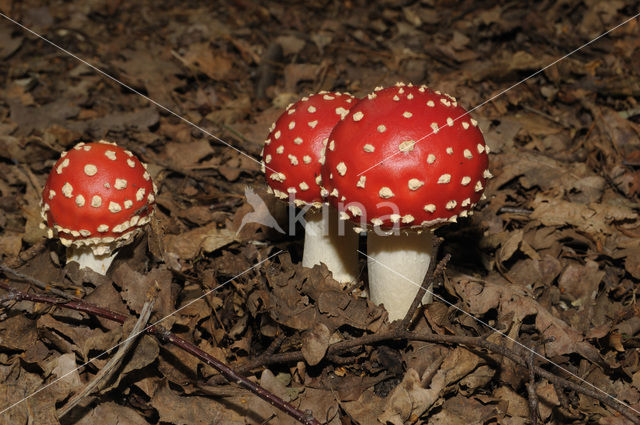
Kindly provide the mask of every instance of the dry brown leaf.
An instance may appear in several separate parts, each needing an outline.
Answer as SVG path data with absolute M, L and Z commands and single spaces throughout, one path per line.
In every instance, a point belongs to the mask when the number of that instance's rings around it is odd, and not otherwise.
M 597 350 L 584 340 L 583 336 L 560 319 L 556 317 L 543 307 L 520 287 L 512 285 L 494 274 L 491 281 L 480 281 L 461 275 L 452 280 L 456 292 L 465 303 L 465 310 L 474 315 L 481 315 L 493 308 L 497 309 L 501 318 L 508 318 L 513 322 L 521 322 L 526 316 L 535 315 L 535 327 L 545 339 L 553 339 L 544 345 L 544 354 L 550 357 L 572 353 L 578 353 L 590 360 L 599 362 L 599 354 Z
M 302 354 L 309 365 L 313 366 L 318 364 L 323 359 L 329 345 L 331 333 L 327 327 L 327 326 L 322 323 L 317 323 L 314 327 L 304 333 L 303 338 Z
M 148 423 L 136 410 L 129 407 L 123 406 L 110 401 L 99 404 L 87 414 L 82 417 L 75 425 L 92 425 L 102 423 L 106 424 L 131 425 L 148 425 Z
M 197 256 L 201 250 L 205 252 L 212 252 L 227 245 L 235 240 L 235 232 L 226 228 L 219 228 L 215 222 L 203 227 L 198 227 L 178 235 L 173 235 L 169 234 L 164 236 L 164 245 L 168 254 L 172 254 L 183 260 L 190 260 Z

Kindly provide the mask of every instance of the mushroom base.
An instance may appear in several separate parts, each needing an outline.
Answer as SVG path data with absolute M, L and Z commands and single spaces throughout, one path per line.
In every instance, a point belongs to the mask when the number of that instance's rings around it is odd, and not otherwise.
M 67 255 L 67 264 L 70 262 L 75 262 L 79 263 L 79 269 L 88 268 L 102 275 L 106 275 L 107 272 L 117 253 L 110 251 L 109 253 L 100 255 L 95 255 L 92 248 L 89 246 L 72 246 L 67 247 L 66 257 Z
M 420 233 L 412 232 L 405 234 L 386 236 L 382 236 L 372 232 L 368 232 L 367 239 L 369 287 L 370 300 L 377 305 L 383 303 L 388 313 L 390 321 L 404 318 L 420 287 L 428 270 L 431 261 L 434 235 L 431 231 L 424 231 Z M 431 285 L 422 300 L 424 304 L 431 303 L 433 298 Z
M 337 212 L 332 206 L 327 209 L 308 211 L 305 216 L 305 233 L 304 250 L 302 262 L 302 266 L 310 268 L 317 264 L 324 263 L 333 274 L 333 278 L 339 282 L 344 283 L 355 281 L 358 275 L 358 234 L 353 231 L 351 222 L 339 221 Z M 329 214 L 323 214 L 324 210 Z

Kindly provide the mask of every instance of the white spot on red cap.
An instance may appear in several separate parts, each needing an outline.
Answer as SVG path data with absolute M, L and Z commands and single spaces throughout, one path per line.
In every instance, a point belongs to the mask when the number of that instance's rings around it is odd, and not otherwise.
M 446 121 L 447 121 L 447 125 L 449 126 L 453 126 L 454 122 L 454 120 L 450 117 L 448 117 Z
M 463 129 L 467 130 L 469 127 L 469 123 L 466 122 L 466 121 L 462 121 L 464 122 L 461 122 L 461 124 L 463 128 Z
M 332 139 L 329 143 L 328 148 L 330 151 L 334 151 L 335 147 L 335 141 L 333 140 Z
M 429 154 L 427 157 L 427 163 L 432 164 L 435 162 L 436 158 L 434 154 Z
M 98 195 L 94 195 L 91 200 L 91 204 L 90 205 L 95 208 L 97 208 L 101 206 L 102 204 L 102 200 L 100 196 Z
M 326 100 L 331 100 L 336 99 L 334 98 L 336 97 L 327 94 L 323 95 L 323 99 Z
M 102 224 L 97 227 L 97 231 L 102 233 L 110 231 L 109 230 L 109 226 L 105 224 Z
M 265 163 L 267 164 L 271 162 L 272 158 L 273 157 L 269 154 L 268 153 L 265 157 Z
M 283 154 L 284 150 L 284 146 L 282 145 L 281 145 L 276 148 L 276 153 L 281 154 Z
M 359 180 L 356 184 L 356 186 L 361 188 L 365 188 L 366 178 L 366 176 L 360 176 Z
M 478 123 L 475 119 L 471 118 L 470 121 L 472 126 L 476 127 L 478 124 Z
M 274 133 L 274 137 L 276 140 L 280 138 L 281 136 L 281 132 L 282 131 L 278 130 Z
M 364 116 L 363 112 L 359 111 L 355 113 L 354 113 L 352 117 L 353 121 L 360 121 Z
M 311 113 L 315 113 L 317 109 L 312 105 L 310 105 L 307 109 L 308 112 Z
M 340 162 L 336 167 L 337 170 L 340 175 L 343 176 L 346 174 L 347 168 L 345 163 L 344 162 Z
M 68 166 L 69 164 L 69 159 L 67 158 L 65 158 L 58 166 L 56 169 L 57 174 L 61 174 L 64 168 Z
M 299 186 L 301 190 L 305 191 L 309 189 L 309 185 L 305 182 L 301 182 L 299 185 Z
M 435 104 L 432 100 L 428 100 L 430 101 L 426 101 L 428 102 L 426 103 L 428 107 L 434 107 L 435 105 Z
M 65 197 L 70 198 L 72 197 L 73 188 L 71 184 L 69 182 L 65 182 L 65 183 L 62 187 L 62 192 Z
M 126 188 L 127 186 L 127 180 L 123 179 L 116 178 L 114 186 L 115 189 L 121 190 Z
M 125 200 L 123 204 L 124 204 L 125 209 L 128 209 L 132 207 L 133 203 L 131 200 Z
M 294 143 L 298 145 L 302 144 L 303 143 L 303 139 L 301 137 L 297 137 L 294 139 Z
M 308 155 L 304 155 L 303 157 L 303 161 L 306 165 L 307 164 L 311 163 L 312 160 L 310 156 Z
M 410 118 L 414 115 L 410 112 L 406 111 L 404 112 L 403 112 L 402 116 L 405 118 Z
M 56 194 L 57 193 L 53 190 L 49 190 L 49 198 L 50 200 L 53 199 Z
M 427 212 L 428 212 L 432 213 L 436 211 L 436 206 L 433 204 L 428 204 L 424 206 L 424 210 Z
M 369 144 L 365 144 L 363 148 L 364 151 L 370 153 L 375 151 L 375 147 L 373 145 Z
M 297 157 L 295 155 L 289 154 L 288 157 L 292 165 L 296 166 L 299 163 Z
M 445 207 L 447 210 L 451 210 L 455 208 L 457 205 L 457 201 L 453 200 L 449 200 L 451 201 L 448 201 Z
M 402 152 L 409 152 L 414 150 L 414 146 L 417 142 L 413 140 L 407 140 L 402 142 L 399 145 L 399 150 Z
M 416 190 L 423 186 L 425 183 L 425 182 L 415 178 L 413 178 L 408 181 L 408 186 L 410 190 Z
M 377 131 L 380 133 L 384 133 L 386 130 L 386 126 L 381 124 L 377 127 Z
M 474 157 L 469 149 L 464 149 L 463 154 L 463 156 L 467 159 L 471 159 Z
M 485 149 L 484 150 L 484 145 L 480 144 L 477 144 L 477 150 L 479 154 L 482 154 L 483 153 Z
M 112 201 L 110 201 L 108 208 L 109 211 L 113 213 L 116 213 L 121 211 L 122 210 L 121 206 L 117 203 Z
M 78 205 L 78 207 L 83 207 L 85 204 L 85 198 L 83 197 L 84 196 L 80 194 L 76 196 L 75 201 L 76 205 Z
M 451 147 L 447 147 L 446 149 L 446 153 L 450 155 L 454 154 L 453 153 L 453 148 Z
M 415 219 L 415 217 L 410 214 L 406 214 L 406 215 L 402 217 L 402 223 L 408 224 L 414 221 Z
M 449 174 L 442 174 L 438 179 L 437 183 L 440 184 L 444 184 L 449 183 L 451 179 L 451 175 Z
M 493 177 L 492 173 L 487 169 L 486 168 L 483 172 L 483 176 L 485 179 L 489 179 Z
M 482 181 L 477 181 L 477 182 L 474 188 L 475 192 L 479 192 L 483 190 L 483 186 L 481 182 Z
M 295 121 L 291 121 L 288 125 L 289 130 L 293 130 L 295 127 Z
M 470 202 L 470 198 L 466 198 L 462 201 L 461 205 L 462 207 L 466 207 L 466 206 L 470 205 L 471 201 Z
M 340 115 L 341 119 L 345 119 L 343 118 L 348 114 L 348 110 L 342 107 L 339 107 L 335 109 L 336 114 Z
M 436 122 L 432 122 L 430 126 L 432 129 L 434 134 L 437 134 L 439 130 L 438 124 Z
M 127 159 L 127 161 L 126 161 L 129 167 L 134 168 L 135 166 L 135 161 L 134 161 L 131 159 Z
M 145 188 L 139 188 L 136 193 L 136 201 L 142 201 L 142 200 L 144 197 L 146 192 Z
M 307 123 L 309 127 L 314 128 L 315 128 L 318 123 L 318 120 L 313 120 L 315 121 L 311 121 Z
M 280 182 L 284 182 L 282 181 L 286 180 L 286 176 L 283 173 L 279 172 L 275 172 L 270 175 L 270 178 L 274 180 Z
M 116 160 L 116 152 L 111 150 L 108 150 L 104 153 L 107 158 L 111 160 Z
M 357 206 L 353 205 L 349 205 L 347 208 L 351 213 L 354 217 L 361 216 L 362 214 L 362 209 Z
M 379 191 L 379 196 L 382 198 L 386 199 L 390 198 L 394 196 L 394 194 L 390 188 L 386 187 L 382 187 Z
M 471 182 L 471 178 L 468 176 L 464 176 L 461 180 L 461 184 L 462 186 L 466 186 Z

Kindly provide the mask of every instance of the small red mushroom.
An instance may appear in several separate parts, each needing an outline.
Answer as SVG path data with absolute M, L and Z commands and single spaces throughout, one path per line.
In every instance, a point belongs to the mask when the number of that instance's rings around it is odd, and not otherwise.
M 488 170 L 488 148 L 475 120 L 451 96 L 420 86 L 399 84 L 394 87 L 377 89 L 353 107 L 343 121 L 337 124 L 330 136 L 322 178 L 331 202 L 339 207 L 341 218 L 354 220 L 362 229 L 375 228 L 368 236 L 370 298 L 377 303 L 383 302 L 391 319 L 402 318 L 408 309 L 426 273 L 432 254 L 432 230 L 438 226 L 468 216 L 483 194 L 486 179 L 492 176 Z
M 79 143 L 70 150 L 62 153 L 49 175 L 43 191 L 41 213 L 49 238 L 58 237 L 63 245 L 67 247 L 67 262 L 74 261 L 79 262 L 81 267 L 87 267 L 104 275 L 115 256 L 115 250 L 133 241 L 135 237 L 150 220 L 155 203 L 156 189 L 145 166 L 129 151 L 109 142 L 100 141 L 92 143 Z
M 262 158 L 262 169 L 265 175 L 269 191 L 282 200 L 289 199 L 295 206 L 309 208 L 305 215 L 305 240 L 302 264 L 307 267 L 322 263 L 326 264 L 336 280 L 346 282 L 354 280 L 357 275 L 357 237 L 350 231 L 338 236 L 338 221 L 334 212 L 323 216 L 321 209 L 324 201 L 320 183 L 320 172 L 329 135 L 334 126 L 347 115 L 350 108 L 356 103 L 357 99 L 347 93 L 329 92 L 321 92 L 304 98 L 289 106 L 273 125 L 265 142 Z

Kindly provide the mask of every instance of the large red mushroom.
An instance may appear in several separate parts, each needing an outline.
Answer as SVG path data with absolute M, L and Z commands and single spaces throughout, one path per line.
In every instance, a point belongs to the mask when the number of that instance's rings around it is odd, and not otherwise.
M 402 318 L 406 313 L 426 273 L 432 256 L 433 230 L 440 225 L 468 216 L 483 194 L 486 179 L 491 176 L 488 170 L 488 148 L 475 120 L 451 96 L 419 86 L 399 84 L 394 87 L 377 89 L 353 107 L 343 121 L 337 124 L 330 136 L 322 180 L 332 203 L 338 207 L 342 218 L 356 222 L 361 229 L 370 229 L 367 240 L 370 298 L 376 303 L 384 303 L 391 320 Z M 430 291 L 424 301 L 431 302 Z
M 262 163 L 269 191 L 279 198 L 290 202 L 306 211 L 304 215 L 305 236 L 302 266 L 309 267 L 322 262 L 331 270 L 335 279 L 341 282 L 353 281 L 357 276 L 357 235 L 349 229 L 340 231 L 336 212 L 323 207 L 324 198 L 320 184 L 320 173 L 330 132 L 339 121 L 344 118 L 357 99 L 347 93 L 329 92 L 321 92 L 304 98 L 289 106 L 273 125 L 265 142 L 262 158 Z
M 41 215 L 49 238 L 58 237 L 63 245 L 67 247 L 67 262 L 77 261 L 81 268 L 86 267 L 104 275 L 115 257 L 115 250 L 133 241 L 135 237 L 150 220 L 155 202 L 156 189 L 146 168 L 131 152 L 109 142 L 100 141 L 92 143 L 79 143 L 68 151 L 63 152 L 51 171 L 43 190 Z

